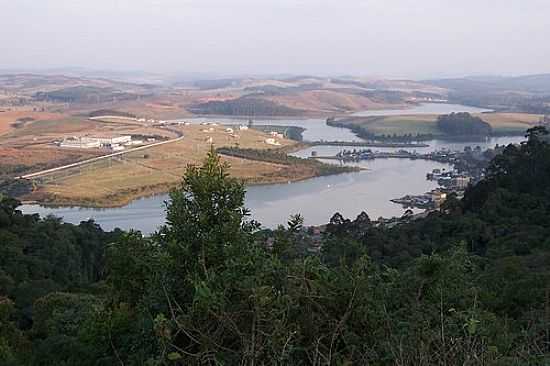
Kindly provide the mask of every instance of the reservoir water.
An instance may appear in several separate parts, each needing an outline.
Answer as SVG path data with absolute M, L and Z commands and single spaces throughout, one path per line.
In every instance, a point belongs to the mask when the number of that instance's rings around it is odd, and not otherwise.
M 353 218 L 362 211 L 367 212 L 371 218 L 401 216 L 405 210 L 402 206 L 392 203 L 390 199 L 400 197 L 406 194 L 420 194 L 435 188 L 438 184 L 426 180 L 426 173 L 435 168 L 449 168 L 449 166 L 430 161 L 399 159 L 383 159 L 353 164 L 367 169 L 359 172 L 310 179 L 301 182 L 248 187 L 245 206 L 251 210 L 252 218 L 260 222 L 266 227 L 275 227 L 286 222 L 290 214 L 300 213 L 304 216 L 306 225 L 325 224 L 336 211 L 347 217 Z M 124 229 L 136 229 L 148 234 L 154 231 L 164 222 L 166 194 L 137 200 L 122 208 L 95 209 L 72 207 L 52 208 L 35 205 L 24 205 L 20 208 L 26 213 L 51 214 L 62 218 L 68 222 L 75 223 L 92 218 L 106 230 L 118 227 Z M 268 119 L 253 121 L 257 124 L 299 126 L 305 128 L 304 140 L 327 140 L 356 141 L 361 140 L 349 130 L 327 126 L 322 119 Z M 367 113 L 388 114 L 431 114 L 467 111 L 472 112 L 485 112 L 481 109 L 447 104 L 425 104 L 409 110 L 394 110 L 361 112 L 361 116 Z M 428 141 L 429 147 L 415 149 L 420 152 L 444 149 L 461 150 L 466 146 L 493 147 L 497 144 L 519 143 L 522 137 L 501 137 L 482 142 L 470 142 L 452 143 L 436 140 Z M 347 147 L 323 146 L 317 146 L 294 153 L 298 156 L 309 157 L 314 150 L 321 156 L 333 155 Z M 242 120 L 228 119 L 196 118 L 192 122 L 214 121 L 231 124 L 247 122 Z M 396 149 L 377 149 L 381 151 L 391 151 Z

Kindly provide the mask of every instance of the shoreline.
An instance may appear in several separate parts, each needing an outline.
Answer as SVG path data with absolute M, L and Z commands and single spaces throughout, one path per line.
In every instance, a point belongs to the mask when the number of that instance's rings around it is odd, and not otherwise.
M 250 120 L 284 120 L 293 119 L 297 120 L 320 119 L 325 119 L 329 117 L 349 117 L 356 113 L 366 111 L 383 111 L 387 110 L 396 111 L 406 111 L 415 107 L 427 103 L 420 103 L 406 102 L 402 104 L 389 104 L 388 107 L 392 106 L 395 108 L 375 108 L 361 109 L 345 112 L 342 111 L 338 112 L 317 112 L 307 113 L 300 115 L 275 116 L 263 115 L 250 116 L 240 115 L 201 114 L 193 114 L 190 116 L 179 117 L 167 120 L 170 121 L 181 121 L 197 119 L 219 119 Z M 439 104 L 446 104 L 444 103 L 436 103 Z
M 147 194 L 132 194 L 122 197 L 116 202 L 111 198 L 105 198 L 105 202 L 90 203 L 87 199 L 82 201 L 74 200 L 64 200 L 56 202 L 52 201 L 45 201 L 33 199 L 20 199 L 22 205 L 36 205 L 47 208 L 77 208 L 96 209 L 100 210 L 105 209 L 113 209 L 125 207 L 138 200 L 162 195 L 169 194 L 171 190 L 177 187 L 177 185 L 167 189 L 167 187 L 159 187 L 159 189 L 152 188 Z M 301 177 L 296 177 L 289 179 L 278 179 L 259 181 L 248 181 L 243 180 L 245 187 L 266 186 L 272 185 L 296 183 L 328 175 L 314 174 L 316 175 L 308 175 Z M 356 173 L 368 169 L 360 168 L 355 171 L 343 172 L 332 174 L 330 175 L 347 174 Z M 111 201 L 111 204 L 106 203 Z

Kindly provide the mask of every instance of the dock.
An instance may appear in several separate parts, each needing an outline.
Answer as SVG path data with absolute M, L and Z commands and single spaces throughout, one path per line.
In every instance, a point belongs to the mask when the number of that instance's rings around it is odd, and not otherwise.
M 440 155 L 432 153 L 428 154 L 424 154 L 403 152 L 371 152 L 369 153 L 363 153 L 356 155 L 342 155 L 320 156 L 311 156 L 310 159 L 324 159 L 328 160 L 351 161 L 371 160 L 378 159 L 388 159 L 392 158 L 417 160 L 416 159 L 437 161 L 440 162 L 450 163 L 449 159 Z

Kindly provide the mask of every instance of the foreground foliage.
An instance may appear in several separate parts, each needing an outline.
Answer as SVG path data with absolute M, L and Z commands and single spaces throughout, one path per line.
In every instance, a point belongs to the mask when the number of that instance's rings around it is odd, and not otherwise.
M 490 164 L 485 181 L 469 189 L 462 201 L 450 199 L 445 207 L 423 219 L 389 227 L 372 222 L 364 212 L 354 222 L 336 214 L 321 234 L 303 226 L 303 220 L 298 214 L 276 230 L 260 230 L 244 207 L 244 186 L 227 176 L 227 168 L 212 151 L 202 167 L 189 167 L 180 188 L 173 192 L 167 205 L 167 223 L 157 234 L 147 238 L 138 233 L 104 233 L 90 222 L 75 227 L 54 219 L 20 215 L 13 200 L 2 199 L 0 222 L 2 258 L 20 258 L 17 266 L 10 260 L 1 261 L 0 338 L 0 364 L 17 365 L 370 365 L 545 365 L 550 363 L 550 203 L 550 146 L 543 141 L 545 129 L 530 130 L 528 142 L 518 147 L 510 146 Z M 22 285 L 26 281 L 49 281 L 53 284 L 35 289 Z

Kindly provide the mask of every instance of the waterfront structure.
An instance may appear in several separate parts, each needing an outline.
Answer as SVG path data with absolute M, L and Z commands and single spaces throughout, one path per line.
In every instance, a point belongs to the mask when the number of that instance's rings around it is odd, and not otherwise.
M 466 176 L 456 176 L 458 177 L 453 177 L 450 182 L 450 186 L 456 189 L 463 190 L 467 188 L 471 181 L 471 178 Z

